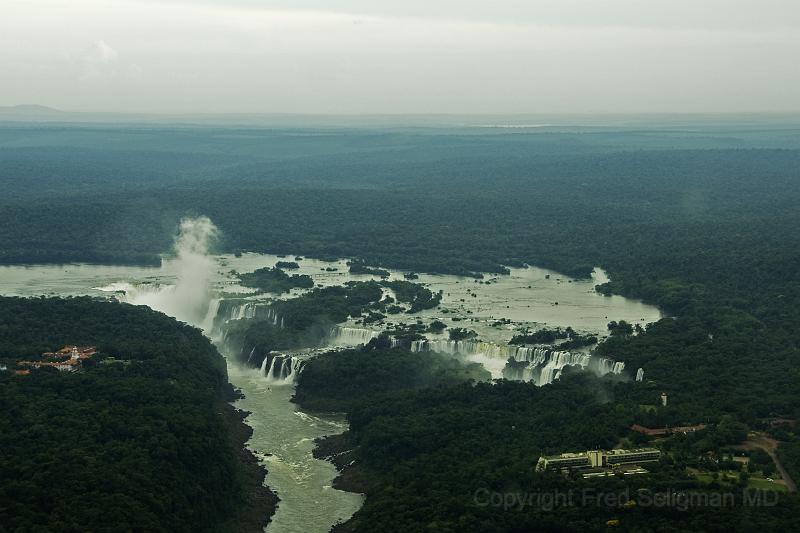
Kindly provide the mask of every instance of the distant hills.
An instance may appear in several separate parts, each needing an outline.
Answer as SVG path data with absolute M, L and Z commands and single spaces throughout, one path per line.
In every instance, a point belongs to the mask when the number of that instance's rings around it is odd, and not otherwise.
M 68 112 L 46 106 L 35 104 L 23 104 L 11 106 L 0 106 L 0 122 L 5 121 L 13 121 L 17 122 L 21 121 L 30 122 L 65 121 L 82 121 L 83 119 L 76 117 L 82 114 Z
M 36 104 L 19 104 L 21 105 L 9 106 L 0 106 L 0 111 L 10 113 L 28 114 L 51 113 L 64 113 L 54 108 Z

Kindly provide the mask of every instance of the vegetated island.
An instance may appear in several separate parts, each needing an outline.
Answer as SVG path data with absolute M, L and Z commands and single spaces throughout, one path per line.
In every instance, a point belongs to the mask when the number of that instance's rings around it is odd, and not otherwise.
M 276 266 L 275 268 L 266 267 L 247 273 L 237 274 L 240 282 L 243 286 L 257 289 L 261 292 L 265 292 L 279 294 L 289 291 L 294 288 L 310 288 L 314 287 L 313 279 L 307 275 L 294 274 L 290 275 L 286 273 L 280 268 Z

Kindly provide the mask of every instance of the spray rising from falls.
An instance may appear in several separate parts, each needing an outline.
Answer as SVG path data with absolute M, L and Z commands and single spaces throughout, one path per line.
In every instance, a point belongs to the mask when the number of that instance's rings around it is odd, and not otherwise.
M 110 291 L 125 291 L 120 300 L 137 305 L 145 305 L 187 323 L 202 328 L 208 333 L 213 324 L 219 305 L 219 300 L 212 299 L 211 284 L 215 270 L 215 262 L 209 254 L 210 246 L 218 234 L 218 230 L 209 218 L 205 217 L 183 219 L 180 224 L 180 230 L 174 245 L 175 257 L 167 261 L 168 267 L 175 275 L 174 284 L 144 284 L 134 285 L 123 283 L 103 288 Z

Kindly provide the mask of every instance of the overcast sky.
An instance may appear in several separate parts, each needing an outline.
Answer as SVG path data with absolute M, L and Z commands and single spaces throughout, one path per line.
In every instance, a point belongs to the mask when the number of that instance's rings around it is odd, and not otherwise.
M 4 0 L 0 0 L 0 105 L 34 103 L 70 110 L 180 113 L 203 112 L 370 113 L 518 113 L 800 111 L 800 0 L 385 0 Z

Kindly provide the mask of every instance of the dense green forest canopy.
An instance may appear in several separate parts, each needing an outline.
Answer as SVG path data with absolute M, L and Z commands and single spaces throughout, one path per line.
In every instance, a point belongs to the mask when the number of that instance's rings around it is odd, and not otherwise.
M 349 267 L 348 269 L 351 274 L 361 274 L 378 276 L 384 278 L 388 278 L 390 274 L 387 270 L 378 268 L 370 267 L 361 261 L 354 261 L 349 263 Z
M 535 264 L 582 276 L 597 264 L 607 268 L 615 282 L 614 291 L 640 295 L 675 310 L 705 291 L 741 306 L 749 298 L 797 297 L 797 284 L 798 216 L 800 150 L 768 148 L 788 145 L 793 133 L 776 129 L 771 136 L 740 131 L 708 131 L 705 139 L 686 131 L 554 131 L 508 135 L 453 132 L 342 131 L 309 133 L 304 138 L 285 131 L 196 130 L 151 129 L 146 132 L 116 128 L 0 127 L 0 176 L 5 194 L 0 219 L 0 262 L 99 261 L 153 261 L 170 246 L 178 218 L 194 212 L 209 215 L 225 234 L 224 248 L 324 255 L 356 256 L 375 264 L 438 272 L 504 271 L 502 265 Z M 208 154 L 247 152 L 245 161 L 212 164 Z M 694 139 L 699 149 L 687 149 L 686 139 Z M 732 142 L 734 133 L 745 139 Z
M 422 310 L 435 308 L 441 303 L 441 291 L 437 294 L 433 294 L 431 290 L 417 283 L 405 280 L 395 280 L 393 281 L 382 281 L 381 284 L 395 292 L 396 301 L 410 304 L 408 311 L 410 313 L 415 313 Z
M 716 427 L 729 417 L 748 428 L 764 428 L 767 419 L 800 417 L 800 331 L 800 209 L 800 127 L 766 122 L 750 125 L 693 123 L 669 128 L 548 128 L 510 133 L 479 129 L 284 130 L 223 128 L 129 128 L 7 125 L 0 127 L 0 262 L 158 262 L 158 254 L 170 248 L 178 219 L 189 214 L 208 215 L 223 231 L 222 251 L 246 250 L 358 259 L 357 264 L 427 272 L 472 275 L 532 264 L 583 277 L 598 265 L 607 270 L 612 281 L 600 287 L 601 292 L 641 298 L 659 305 L 669 316 L 639 332 L 621 328 L 596 350 L 646 372 L 643 383 L 624 383 L 568 374 L 555 384 L 538 389 L 529 384 L 458 385 L 372 396 L 369 405 L 350 405 L 326 392 L 350 412 L 352 444 L 361 463 L 376 479 L 363 510 L 348 527 L 355 530 L 582 530 L 600 529 L 620 512 L 573 509 L 564 514 L 508 513 L 473 506 L 468 488 L 531 491 L 573 481 L 535 478 L 531 467 L 537 453 L 614 444 L 634 421 L 651 427 L 706 422 Z M 786 529 L 797 517 L 797 497 L 790 497 L 778 508 L 703 509 L 685 513 L 630 511 L 622 520 L 632 528 L 725 531 Z M 291 328 L 304 330 L 326 317 L 337 323 L 376 304 L 382 287 L 375 283 L 310 292 L 307 297 L 279 304 Z M 666 487 L 697 486 L 681 469 L 667 465 L 647 482 Z M 787 432 L 778 451 L 791 471 L 798 471 L 796 436 Z M 662 391 L 670 397 L 667 409 L 649 410 Z M 701 444 L 730 433 L 713 430 L 698 439 Z M 354 362 L 347 376 L 328 369 L 338 379 L 359 376 Z M 675 449 L 700 449 L 700 443 L 686 442 Z
M 467 380 L 490 381 L 491 375 L 478 363 L 462 363 L 451 357 L 433 353 L 418 353 L 378 346 L 374 344 L 366 348 L 327 352 L 308 361 L 298 379 L 298 388 L 294 399 L 305 408 L 327 411 L 348 411 L 362 402 L 369 402 L 378 393 L 403 391 L 442 386 Z
M 258 269 L 252 272 L 237 274 L 242 285 L 247 287 L 256 288 L 261 292 L 265 292 L 279 294 L 289 291 L 294 288 L 310 288 L 314 286 L 313 280 L 310 276 L 294 274 L 290 275 L 284 272 L 279 266 L 273 268 L 267 267 Z
M 272 351 L 287 350 L 303 347 L 314 346 L 318 343 L 324 334 L 324 329 L 306 329 L 282 328 L 275 325 L 272 321 L 255 319 L 238 321 L 231 324 L 226 331 L 226 341 L 230 347 L 234 347 L 239 351 L 253 350 L 259 354 L 267 354 Z M 259 366 L 264 357 L 259 357 L 257 361 L 252 361 L 253 366 Z M 247 357 L 249 353 L 240 355 Z
M 346 321 L 350 317 L 359 317 L 370 308 L 377 309 L 382 297 L 382 292 L 380 284 L 374 281 L 366 282 L 350 282 L 343 286 L 334 286 L 319 288 L 315 288 L 299 297 L 286 300 L 277 301 L 271 306 L 283 321 L 283 326 L 289 329 L 297 331 L 304 331 L 314 326 L 339 323 Z
M 0 373 L 0 531 L 220 531 L 245 529 L 237 516 L 251 501 L 245 472 L 238 459 L 243 443 L 233 438 L 235 427 L 226 413 L 229 396 L 224 359 L 199 331 L 147 308 L 81 298 L 65 299 L 25 299 L 0 297 L 0 360 L 9 369 Z M 14 375 L 17 361 L 67 344 L 96 345 L 100 352 L 77 373 L 61 372 L 50 368 L 34 370 L 28 375 Z M 255 526 L 271 513 L 270 509 L 262 507 Z
M 564 477 L 559 473 L 537 473 L 533 470 L 538 456 L 591 449 L 608 449 L 641 436 L 627 429 L 633 422 L 655 422 L 644 418 L 636 385 L 625 381 L 595 378 L 587 373 L 569 373 L 551 385 L 541 388 L 529 383 L 502 381 L 492 385 L 469 382 L 469 375 L 456 375 L 434 387 L 420 388 L 413 386 L 424 378 L 433 383 L 439 365 L 416 363 L 415 354 L 401 350 L 376 350 L 369 347 L 311 359 L 299 380 L 295 400 L 305 407 L 347 410 L 350 424 L 349 433 L 324 440 L 319 447 L 345 469 L 340 483 L 351 490 L 367 491 L 365 507 L 336 531 L 415 531 L 429 529 L 444 531 L 603 531 L 608 520 L 619 520 L 626 531 L 748 531 L 758 527 L 768 530 L 791 528 L 800 504 L 796 496 L 780 496 L 770 508 L 745 505 L 743 496 L 747 478 L 727 486 L 700 481 L 686 474 L 686 463 L 697 465 L 698 458 L 745 439 L 748 427 L 725 416 L 705 430 L 686 437 L 679 435 L 656 444 L 669 453 L 661 463 L 647 466 L 651 473 L 645 476 L 617 476 L 601 480 L 585 480 L 577 476 Z M 606 493 L 630 495 L 623 500 L 645 501 L 636 492 L 641 489 L 663 494 L 673 491 L 691 491 L 697 494 L 736 493 L 733 503 L 725 507 L 701 506 L 684 509 L 669 504 L 659 508 L 583 502 L 575 495 Z M 551 494 L 571 491 L 575 499 L 555 509 L 533 505 L 488 505 L 489 494 L 508 495 Z M 796 448 L 786 448 L 783 455 L 796 466 Z M 757 463 L 769 471 L 771 460 Z M 752 453 L 754 467 L 762 453 Z
M 0 262 L 81 261 L 158 261 L 157 254 L 169 249 L 179 218 L 188 214 L 208 214 L 224 233 L 222 249 L 355 257 L 370 265 L 449 273 L 504 272 L 507 265 L 535 264 L 582 277 L 599 264 L 613 279 L 602 291 L 646 299 L 678 318 L 674 323 L 657 324 L 645 337 L 623 336 L 607 349 L 631 366 L 641 366 L 671 392 L 711 374 L 735 386 L 716 388 L 731 409 L 753 416 L 798 413 L 791 391 L 800 384 L 797 323 L 800 306 L 800 216 L 800 128 L 763 122 L 737 125 L 691 121 L 683 127 L 644 128 L 549 128 L 509 133 L 478 129 L 274 129 L 8 125 L 0 127 L 0 177 L 5 193 L 0 211 Z M 313 313 L 288 309 L 298 322 L 311 322 Z M 768 368 L 752 364 L 769 356 Z M 676 402 L 697 400 L 675 393 Z

